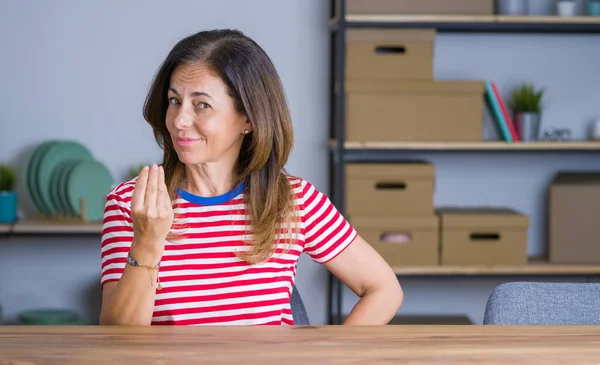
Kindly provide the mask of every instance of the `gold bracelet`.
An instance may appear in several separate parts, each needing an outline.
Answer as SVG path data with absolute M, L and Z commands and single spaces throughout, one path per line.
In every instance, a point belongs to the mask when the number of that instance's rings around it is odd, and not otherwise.
M 159 268 L 160 270 L 160 262 L 155 266 L 144 265 L 140 264 L 137 260 L 133 258 L 128 253 L 127 259 L 127 263 L 133 266 L 138 267 L 142 267 L 147 269 L 150 277 L 151 286 L 154 286 L 150 270 L 156 270 L 157 274 L 157 290 L 161 290 L 162 289 L 162 285 L 160 283 Z

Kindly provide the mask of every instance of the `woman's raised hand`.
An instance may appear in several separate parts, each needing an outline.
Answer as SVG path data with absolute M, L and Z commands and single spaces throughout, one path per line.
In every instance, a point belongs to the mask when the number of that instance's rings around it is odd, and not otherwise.
M 174 215 L 169 194 L 165 182 L 164 167 L 154 164 L 150 167 L 146 166 L 140 171 L 134 190 L 131 203 L 131 209 L 134 231 L 134 241 L 138 248 L 144 248 L 144 251 L 152 253 L 160 258 L 164 251 L 164 244 L 172 224 Z

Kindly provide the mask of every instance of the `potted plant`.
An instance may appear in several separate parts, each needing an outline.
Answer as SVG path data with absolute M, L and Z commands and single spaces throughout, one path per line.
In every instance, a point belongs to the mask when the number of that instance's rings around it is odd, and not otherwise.
M 539 136 L 541 119 L 542 105 L 542 100 L 544 93 L 543 89 L 536 90 L 532 84 L 524 83 L 512 91 L 512 98 L 510 106 L 513 113 L 513 118 L 517 132 L 521 141 L 530 141 L 537 140 Z
M 7 165 L 0 164 L 0 223 L 12 223 L 16 221 L 17 211 L 17 194 L 15 190 L 16 174 L 13 168 L 12 168 Z

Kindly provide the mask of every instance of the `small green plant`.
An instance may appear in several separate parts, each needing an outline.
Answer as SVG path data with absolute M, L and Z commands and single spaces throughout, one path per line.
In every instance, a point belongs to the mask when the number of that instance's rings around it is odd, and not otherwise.
M 524 83 L 519 87 L 515 89 L 512 93 L 511 108 L 513 112 L 518 113 L 540 113 L 542 109 L 542 100 L 545 90 L 543 89 L 536 90 L 533 85 L 528 83 Z
M 7 165 L 0 164 L 0 191 L 13 191 L 15 187 L 16 178 L 16 174 L 13 168 Z

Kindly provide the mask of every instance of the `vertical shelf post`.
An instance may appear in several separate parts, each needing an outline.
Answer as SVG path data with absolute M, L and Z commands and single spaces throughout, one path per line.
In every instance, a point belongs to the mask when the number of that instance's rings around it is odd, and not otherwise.
M 332 0 L 332 18 L 337 20 L 337 25 L 333 31 L 332 44 L 332 49 L 331 72 L 332 76 L 331 89 L 331 99 L 333 103 L 332 114 L 332 131 L 333 137 L 337 143 L 334 148 L 330 151 L 333 174 L 330 178 L 330 191 L 332 202 L 341 213 L 344 214 L 344 150 L 345 130 L 344 126 L 345 120 L 345 45 L 346 38 L 345 29 L 345 0 Z M 330 324 L 341 324 L 342 312 L 342 295 L 343 285 L 333 274 L 329 273 L 329 318 L 328 320 Z M 334 320 L 334 297 L 337 308 Z

